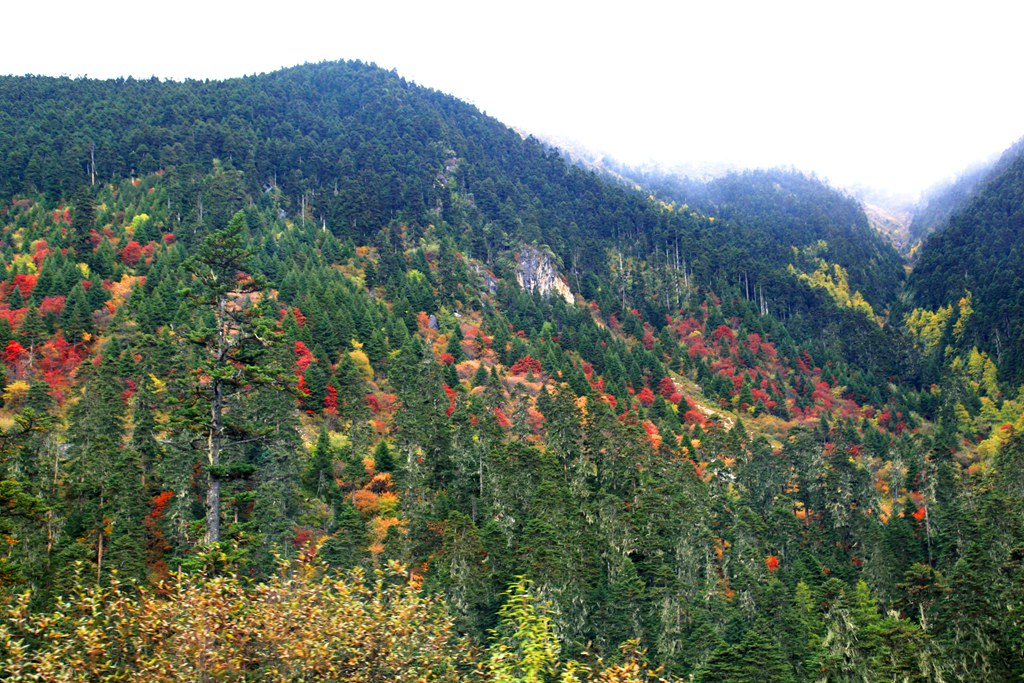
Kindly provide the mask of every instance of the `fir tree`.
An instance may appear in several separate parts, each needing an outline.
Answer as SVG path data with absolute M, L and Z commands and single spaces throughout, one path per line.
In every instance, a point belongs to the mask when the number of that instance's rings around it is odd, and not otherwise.
M 142 483 L 143 472 L 139 454 L 124 443 L 126 411 L 121 395 L 122 389 L 117 373 L 119 348 L 111 341 L 103 350 L 103 358 L 95 375 L 74 411 L 68 433 L 69 452 L 67 500 L 68 514 L 67 544 L 61 552 L 65 556 L 89 558 L 99 577 L 112 567 L 126 578 L 142 578 L 145 568 L 143 519 L 146 512 L 146 498 Z
M 395 462 L 390 449 L 385 441 L 381 440 L 375 448 L 373 455 L 375 465 L 374 466 L 378 472 L 392 472 L 395 468 Z
M 339 569 L 348 569 L 358 566 L 369 557 L 368 547 L 369 541 L 366 525 L 361 516 L 349 500 L 346 498 L 339 501 L 334 510 L 334 523 L 332 533 L 319 548 L 318 557 L 330 566 Z
M 245 436 L 233 437 L 225 419 L 232 410 L 233 395 L 247 386 L 269 384 L 274 378 L 272 367 L 265 364 L 267 348 L 274 342 L 273 319 L 251 297 L 266 290 L 266 281 L 257 273 L 251 272 L 251 250 L 246 244 L 248 228 L 244 214 L 240 211 L 232 217 L 226 228 L 213 232 L 201 242 L 186 265 L 193 278 L 187 300 L 204 315 L 191 317 L 191 324 L 186 325 L 187 338 L 197 353 L 193 361 L 197 372 L 188 411 L 183 411 L 184 427 L 202 437 L 206 475 L 206 543 L 218 543 L 221 537 L 221 485 L 226 473 L 221 464 L 222 450 L 236 440 L 248 440 Z

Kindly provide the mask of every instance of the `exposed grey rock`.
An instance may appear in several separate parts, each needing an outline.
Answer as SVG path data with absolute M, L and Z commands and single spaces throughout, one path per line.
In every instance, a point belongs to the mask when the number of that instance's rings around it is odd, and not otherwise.
M 546 298 L 550 298 L 553 293 L 561 297 L 568 303 L 573 304 L 575 299 L 565 279 L 558 273 L 556 264 L 550 255 L 532 246 L 525 246 L 520 249 L 516 259 L 516 277 L 520 286 L 533 293 L 539 293 Z
M 472 267 L 475 273 L 482 278 L 484 286 L 491 295 L 496 294 L 498 286 L 498 282 L 488 271 L 476 264 L 473 264 Z

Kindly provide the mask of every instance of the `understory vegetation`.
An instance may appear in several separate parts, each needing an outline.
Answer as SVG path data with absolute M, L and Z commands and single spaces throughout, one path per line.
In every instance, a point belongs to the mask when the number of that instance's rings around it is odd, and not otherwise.
M 216 84 L 0 78 L 0 354 L 0 540 L 0 669 L 5 680 L 925 681 L 1011 681 L 1024 677 L 1024 428 L 1012 277 L 937 282 L 927 242 L 908 289 L 897 252 L 871 229 L 856 202 L 813 179 L 780 170 L 734 175 L 672 202 L 617 187 L 456 101 L 362 64 L 324 64 Z M 560 285 L 547 294 L 523 290 L 524 270 L 539 264 Z M 1007 206 L 981 194 L 969 216 Z

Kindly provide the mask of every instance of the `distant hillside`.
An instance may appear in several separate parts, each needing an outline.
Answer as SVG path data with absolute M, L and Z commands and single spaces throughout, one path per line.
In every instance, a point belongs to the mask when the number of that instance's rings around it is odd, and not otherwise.
M 848 270 L 851 285 L 878 307 L 892 302 L 901 274 L 896 260 L 872 237 L 856 205 L 818 183 L 793 176 L 737 176 L 713 186 L 720 195 L 708 210 L 728 220 L 715 222 L 692 211 L 670 211 L 635 190 L 618 187 L 565 162 L 555 151 L 510 129 L 455 98 L 408 83 L 395 74 L 361 63 L 325 63 L 219 82 L 106 81 L 0 77 L 0 193 L 44 193 L 53 198 L 68 196 L 82 184 L 163 171 L 170 181 L 168 208 L 175 221 L 201 227 L 224 225 L 233 212 L 259 196 L 272 201 L 280 213 L 319 222 L 339 238 L 362 239 L 395 220 L 442 227 L 466 251 L 492 265 L 524 243 L 547 244 L 587 296 L 599 295 L 585 275 L 609 282 L 616 251 L 661 270 L 684 266 L 696 281 L 720 290 L 743 283 L 744 293 L 764 292 L 769 310 L 781 316 L 807 308 L 806 288 L 786 272 L 792 247 L 803 248 L 820 240 L 828 242 L 826 259 Z M 656 318 L 669 312 L 665 300 L 628 286 L 603 293 Z M 786 193 L 762 192 L 753 205 L 751 195 L 778 181 L 787 187 Z M 818 220 L 808 214 L 819 200 L 829 206 Z M 758 214 L 777 207 L 772 219 Z
M 476 192 L 479 205 L 493 220 L 507 201 L 510 209 L 533 200 L 539 187 L 519 187 L 509 176 L 540 182 L 548 171 L 582 178 L 548 155 L 541 144 L 523 140 L 511 130 L 457 99 L 408 83 L 393 73 L 361 63 L 328 63 L 288 69 L 264 75 L 213 82 L 107 81 L 0 77 L 0 134 L 5 142 L 0 157 L 0 191 L 8 195 L 30 192 L 68 195 L 84 182 L 104 181 L 168 170 L 181 186 L 171 205 L 183 221 L 223 219 L 210 203 L 215 193 L 202 194 L 191 183 L 217 160 L 226 169 L 241 174 L 239 187 L 224 188 L 221 194 L 276 192 L 288 214 L 306 213 L 318 220 L 324 219 L 337 234 L 365 234 L 396 218 L 419 219 L 443 206 L 456 176 L 459 191 Z
M 699 180 L 697 175 L 654 168 L 634 168 L 612 161 L 583 159 L 577 151 L 569 157 L 597 169 L 616 181 L 628 186 L 640 187 L 663 200 L 687 205 L 726 223 L 729 229 L 735 230 L 741 244 L 748 245 L 766 263 L 786 263 L 793 260 L 788 251 L 793 247 L 808 247 L 823 239 L 826 243 L 827 260 L 836 262 L 848 271 L 851 287 L 859 290 L 872 302 L 883 307 L 894 301 L 902 282 L 901 261 L 893 247 L 905 232 L 906 217 L 875 208 L 868 213 L 858 201 L 814 178 L 796 171 L 779 169 L 716 173 Z
M 709 182 L 704 200 L 717 216 L 744 226 L 758 242 L 758 249 L 762 254 L 794 246 L 808 245 L 818 239 L 827 243 L 825 260 L 836 263 L 847 269 L 851 288 L 859 290 L 874 305 L 883 307 L 895 301 L 901 284 L 902 272 L 899 256 L 890 244 L 873 231 L 859 202 L 813 178 L 794 172 L 775 170 L 731 174 Z
M 0 78 L 0 626 L 0 681 L 193 680 L 202 673 L 223 680 L 555 680 L 596 681 L 1021 680 L 1024 633 L 1023 407 L 988 355 L 968 346 L 977 320 L 998 331 L 993 354 L 1010 354 L 989 302 L 1007 301 L 1004 279 L 1022 271 L 1014 260 L 971 267 L 974 309 L 945 265 L 934 271 L 956 305 L 904 314 L 902 263 L 852 198 L 810 177 L 782 170 L 742 173 L 684 187 L 673 198 L 570 165 L 558 152 L 456 100 L 363 63 L 327 63 L 216 83 Z M 1018 256 L 1021 167 L 972 212 L 979 228 L 942 248 L 970 263 L 977 253 Z
M 943 228 L 950 219 L 956 213 L 991 180 L 1004 171 L 1018 157 L 1024 152 L 1024 138 L 1004 151 L 997 161 L 983 164 L 966 171 L 958 178 L 948 185 L 934 189 L 926 195 L 914 212 L 913 218 L 909 226 L 909 237 L 908 248 L 916 245 L 932 233 Z
M 925 240 L 908 284 L 915 302 L 920 306 L 933 309 L 956 302 L 969 292 L 972 296 L 973 315 L 966 320 L 961 343 L 967 346 L 976 345 L 997 357 L 1004 379 L 1014 385 L 1024 379 L 1024 250 L 1024 147 L 1019 143 L 1005 153 L 996 166 L 951 213 L 938 229 Z
M 6 195 L 44 193 L 53 198 L 71 195 L 80 185 L 165 171 L 173 183 L 169 210 L 183 224 L 220 225 L 251 196 L 270 195 L 286 215 L 303 215 L 324 224 L 338 237 L 362 237 L 397 219 L 421 225 L 444 221 L 465 240 L 466 249 L 490 262 L 520 242 L 545 242 L 572 270 L 606 273 L 606 248 L 614 243 L 642 253 L 658 251 L 666 240 L 693 254 L 689 264 L 708 280 L 729 263 L 716 262 L 713 268 L 696 254 L 704 250 L 706 224 L 688 215 L 670 216 L 637 192 L 624 191 L 564 162 L 557 153 L 534 139 L 525 138 L 471 106 L 444 94 L 411 84 L 392 73 L 360 63 L 325 63 L 219 82 L 106 81 L 0 77 L 0 192 Z M 229 174 L 212 185 L 206 177 L 215 162 Z
M 907 210 L 886 208 L 872 203 L 864 202 L 863 208 L 871 226 L 880 234 L 885 236 L 897 250 L 902 252 L 907 246 L 909 239 L 909 226 L 913 215 Z

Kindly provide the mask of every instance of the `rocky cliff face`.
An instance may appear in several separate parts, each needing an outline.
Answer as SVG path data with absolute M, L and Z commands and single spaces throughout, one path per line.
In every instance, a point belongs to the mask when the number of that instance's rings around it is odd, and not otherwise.
M 531 246 L 524 246 L 520 250 L 516 259 L 516 275 L 519 285 L 530 292 L 539 293 L 547 299 L 553 294 L 559 296 L 569 304 L 573 304 L 575 300 L 565 279 L 558 273 L 556 265 L 549 255 Z

